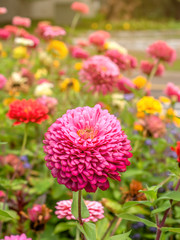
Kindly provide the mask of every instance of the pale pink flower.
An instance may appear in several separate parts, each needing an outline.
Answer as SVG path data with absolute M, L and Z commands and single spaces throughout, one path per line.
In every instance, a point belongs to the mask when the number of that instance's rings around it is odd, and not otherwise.
M 66 31 L 61 27 L 57 26 L 51 26 L 49 25 L 44 27 L 43 36 L 46 38 L 50 39 L 55 37 L 62 36 L 66 35 Z
M 51 83 L 48 79 L 42 78 L 43 79 L 39 79 L 37 82 L 38 85 L 45 83 Z
M 5 40 L 9 39 L 9 38 L 11 35 L 8 30 L 1 28 L 0 29 L 0 39 Z
M 52 115 L 53 114 L 54 114 L 56 106 L 57 106 L 58 102 L 56 98 L 45 96 L 43 96 L 37 99 L 38 101 L 39 102 L 48 108 L 48 114 Z
M 28 237 L 24 234 L 20 234 L 22 235 L 15 235 L 5 236 L 4 239 L 0 239 L 3 240 L 33 240 L 30 238 L 26 238 Z
M 176 51 L 174 49 L 167 45 L 167 43 L 163 41 L 158 41 L 154 43 L 149 46 L 147 50 L 148 54 L 154 58 L 160 60 L 165 61 L 169 63 L 173 63 L 176 59 Z
M 133 82 L 129 79 L 125 77 L 121 77 L 119 80 L 118 78 L 117 87 L 119 90 L 120 91 L 121 91 L 126 94 L 127 93 L 131 93 L 133 88 L 134 90 L 136 87 Z
M 87 4 L 80 2 L 73 2 L 71 5 L 71 9 L 74 11 L 79 12 L 83 14 L 88 14 L 89 12 L 89 8 Z
M 87 40 L 82 39 L 78 39 L 77 41 L 77 45 L 81 47 L 86 47 L 90 44 L 89 43 Z
M 89 38 L 89 42 L 94 45 L 100 47 L 102 47 L 105 43 L 108 38 L 110 38 L 110 34 L 108 32 L 101 30 L 97 31 L 96 31 L 91 34 L 90 34 Z
M 47 27 L 51 26 L 51 23 L 48 21 L 40 21 L 37 26 L 36 31 L 42 38 L 44 33 L 44 32 L 46 28 Z
M 0 7 L 0 15 L 6 14 L 7 12 L 7 8 L 5 7 Z
M 52 177 L 57 178 L 58 184 L 64 184 L 69 189 L 76 191 L 84 189 L 88 192 L 95 192 L 99 186 L 100 190 L 105 190 L 109 188 L 109 183 L 108 178 L 121 181 L 119 172 L 126 172 L 126 166 L 130 165 L 128 158 L 132 157 L 130 142 L 122 129 L 120 123 L 114 115 L 110 115 L 107 110 L 102 110 L 99 104 L 95 106 L 92 108 L 88 107 L 78 108 L 70 110 L 49 127 L 49 128 L 45 135 L 44 146 L 46 165 L 51 171 Z
M 175 85 L 173 84 L 175 83 L 169 82 L 166 87 L 165 90 L 165 94 L 169 97 L 176 97 L 178 102 L 180 102 L 180 88 L 179 88 Z
M 117 65 L 108 58 L 109 57 L 98 55 L 92 56 L 94 57 L 89 58 L 83 63 L 83 67 L 79 73 L 80 75 L 80 79 L 84 82 L 86 82 L 90 90 L 94 91 L 95 92 L 100 92 L 104 94 L 104 95 L 112 91 L 114 86 L 116 85 L 117 79 L 120 73 Z
M 30 18 L 26 18 L 18 16 L 14 16 L 16 17 L 13 17 L 12 24 L 18 26 L 25 27 L 29 28 L 31 25 L 31 19 Z
M 141 60 L 140 68 L 142 72 L 148 75 L 150 75 L 152 70 L 154 67 L 156 63 L 152 63 L 148 61 L 144 60 L 142 62 Z M 157 71 L 156 69 L 155 76 L 162 76 L 165 70 L 165 68 L 163 64 L 158 64 Z
M 152 115 L 150 115 L 145 117 L 145 127 L 147 131 L 147 134 L 155 138 L 163 137 L 166 131 L 166 127 L 163 121 L 158 116 Z
M 100 219 L 104 218 L 104 208 L 100 202 L 94 201 L 85 201 L 85 203 L 90 215 L 88 218 L 84 219 L 82 219 L 84 223 L 85 222 L 90 222 L 88 221 L 96 222 Z M 55 212 L 55 213 L 59 219 L 65 218 L 68 220 L 74 219 L 76 218 L 72 215 L 71 210 L 72 200 L 62 200 L 64 201 L 59 201 L 55 207 L 57 209 Z
M 78 46 L 74 46 L 70 48 L 70 52 L 73 58 L 82 59 L 87 59 L 89 57 L 89 53 L 85 50 Z
M 7 81 L 7 80 L 1 73 L 0 76 L 0 89 L 2 89 L 5 85 Z

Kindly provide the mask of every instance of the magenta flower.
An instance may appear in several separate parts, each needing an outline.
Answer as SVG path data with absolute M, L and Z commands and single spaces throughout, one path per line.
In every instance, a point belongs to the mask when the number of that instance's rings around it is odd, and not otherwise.
M 31 19 L 29 18 L 22 17 L 18 16 L 14 16 L 16 17 L 13 17 L 12 24 L 18 26 L 25 27 L 29 28 L 31 25 Z
M 107 39 L 110 38 L 110 34 L 108 32 L 101 30 L 97 31 L 96 31 L 90 34 L 89 38 L 89 42 L 94 45 L 100 47 L 102 47 Z
M 4 239 L 0 239 L 3 240 L 33 240 L 30 238 L 26 238 L 28 237 L 24 234 L 20 234 L 22 235 L 17 235 L 5 236 Z
M 7 81 L 7 80 L 1 73 L 0 76 L 0 89 L 2 89 L 5 85 Z
M 104 208 L 100 202 L 94 201 L 85 201 L 85 203 L 90 215 L 88 218 L 84 219 L 83 218 L 83 222 L 90 222 L 88 221 L 96 222 L 100 219 L 104 218 Z M 58 210 L 56 210 L 55 213 L 59 219 L 65 218 L 68 220 L 74 219 L 76 218 L 72 215 L 71 210 L 72 200 L 63 200 L 65 201 L 61 201 L 57 202 L 57 206 L 54 207 Z
M 135 57 L 131 55 L 127 55 L 128 63 L 129 68 L 133 69 L 137 68 L 138 63 L 136 58 Z
M 1 28 L 0 29 L 0 39 L 5 40 L 9 39 L 11 35 L 8 30 Z
M 165 93 L 168 97 L 173 98 L 171 97 L 176 97 L 178 102 L 180 102 L 180 88 L 179 88 L 175 85 L 173 84 L 175 83 L 169 82 L 166 87 L 165 89 Z
M 29 34 L 26 34 L 25 33 L 24 38 L 29 39 L 33 41 L 33 46 L 32 47 L 34 48 L 38 46 L 40 42 L 38 38 L 33 35 Z
M 74 46 L 70 48 L 70 52 L 73 58 L 82 59 L 87 59 L 89 57 L 89 53 L 85 50 L 78 46 Z
M 132 157 L 130 142 L 127 137 L 121 129 L 120 123 L 114 115 L 110 115 L 107 110 L 102 110 L 99 104 L 92 108 L 88 107 L 78 108 L 69 111 L 60 118 L 56 120 L 56 122 L 52 124 L 45 135 L 44 146 L 46 165 L 51 171 L 52 177 L 57 178 L 58 184 L 64 184 L 65 186 L 73 191 L 84 189 L 88 192 L 95 192 L 98 187 L 102 190 L 106 190 L 109 186 L 108 177 L 120 181 L 120 176 L 119 172 L 123 172 L 126 171 L 126 166 L 130 165 L 128 158 Z
M 147 50 L 148 54 L 154 58 L 158 60 L 160 60 L 165 61 L 169 63 L 173 63 L 176 59 L 176 53 L 174 49 L 167 45 L 167 43 L 163 41 L 158 41 L 154 43 L 149 46 Z
M 127 93 L 131 93 L 133 88 L 134 90 L 136 87 L 133 82 L 129 79 L 125 77 L 121 77 L 118 81 L 117 83 L 117 87 L 119 90 L 120 91 L 121 91 L 126 94 Z
M 83 67 L 81 71 L 79 72 L 81 80 L 84 82 L 87 82 L 89 89 L 95 92 L 102 92 L 104 95 L 112 91 L 117 81 L 117 79 L 120 73 L 117 65 L 111 61 L 108 57 L 104 56 L 96 55 L 88 59 L 83 63 Z
M 142 72 L 148 75 L 150 75 L 153 68 L 154 68 L 155 64 L 156 63 L 152 63 L 148 61 L 144 60 L 142 62 L 141 60 L 140 68 Z M 156 69 L 155 76 L 162 76 L 164 74 L 165 68 L 163 64 L 158 64 L 157 71 Z

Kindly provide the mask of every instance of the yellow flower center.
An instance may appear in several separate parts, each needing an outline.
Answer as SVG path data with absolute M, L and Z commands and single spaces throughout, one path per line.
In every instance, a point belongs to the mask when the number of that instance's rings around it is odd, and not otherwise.
M 87 129 L 81 129 L 77 131 L 77 133 L 79 136 L 85 140 L 90 139 L 88 138 L 92 139 L 96 136 L 97 132 L 98 131 L 94 131 L 94 130 L 90 128 L 85 128 Z

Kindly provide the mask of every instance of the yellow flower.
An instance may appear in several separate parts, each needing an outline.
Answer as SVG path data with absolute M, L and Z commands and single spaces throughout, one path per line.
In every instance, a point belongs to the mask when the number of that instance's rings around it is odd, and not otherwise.
M 170 104 L 171 102 L 172 101 L 168 98 L 164 96 L 160 96 L 159 98 L 160 102 L 167 104 Z
M 112 25 L 109 23 L 105 25 L 105 29 L 109 31 L 112 30 Z
M 116 42 L 114 41 L 107 41 L 104 45 L 104 49 L 109 50 L 116 50 L 123 54 L 127 54 L 128 53 L 127 49 L 122 46 Z
M 53 63 L 53 67 L 58 68 L 59 68 L 60 64 L 60 63 L 58 60 L 54 60 Z
M 46 68 L 40 68 L 42 69 L 38 69 L 35 74 L 35 78 L 38 79 L 42 78 L 47 76 L 48 72 Z
M 2 52 L 3 48 L 3 46 L 1 42 L 0 44 L 0 52 Z
M 92 29 L 97 29 L 98 28 L 98 24 L 96 23 L 92 23 L 91 26 Z
M 130 24 L 128 22 L 124 22 L 123 25 L 123 29 L 125 30 L 129 30 L 130 28 Z
M 132 80 L 135 85 L 138 89 L 144 88 L 145 87 L 147 83 L 147 79 L 145 77 L 141 76 L 138 76 Z
M 143 126 L 139 124 L 135 123 L 134 126 L 134 130 L 142 132 L 143 130 Z
M 47 48 L 47 49 L 51 54 L 52 52 L 52 55 L 61 59 L 63 59 L 67 57 L 68 53 L 68 49 L 65 43 L 61 41 L 55 40 L 51 40 Z
M 12 97 L 7 98 L 3 100 L 3 105 L 5 106 L 9 106 L 15 99 L 16 101 L 16 98 L 12 96 Z
M 13 58 L 17 59 L 28 58 L 28 55 L 27 48 L 23 46 L 19 46 L 13 49 Z
M 80 71 L 82 69 L 83 63 L 81 62 L 77 62 L 76 64 L 75 62 L 74 68 L 75 70 Z
M 62 83 L 61 82 L 59 86 L 62 92 L 63 91 L 64 91 L 70 88 L 72 88 L 75 92 L 79 92 L 80 90 L 80 85 L 78 80 L 74 78 L 66 78 Z
M 3 51 L 2 51 L 1 55 L 3 58 L 7 57 L 7 52 Z
M 161 113 L 162 109 L 162 105 L 161 104 L 158 100 L 151 96 L 144 96 L 144 97 L 140 99 L 137 103 L 137 115 L 141 116 L 142 114 L 142 118 L 144 113 L 146 114 L 150 114 Z

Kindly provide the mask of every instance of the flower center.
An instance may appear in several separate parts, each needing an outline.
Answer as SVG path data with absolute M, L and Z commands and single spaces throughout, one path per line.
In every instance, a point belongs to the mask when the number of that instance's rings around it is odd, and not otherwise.
M 96 136 L 97 133 L 98 132 L 93 129 L 87 128 L 85 129 L 81 129 L 77 131 L 77 134 L 82 138 L 85 140 L 89 138 L 92 139 Z

